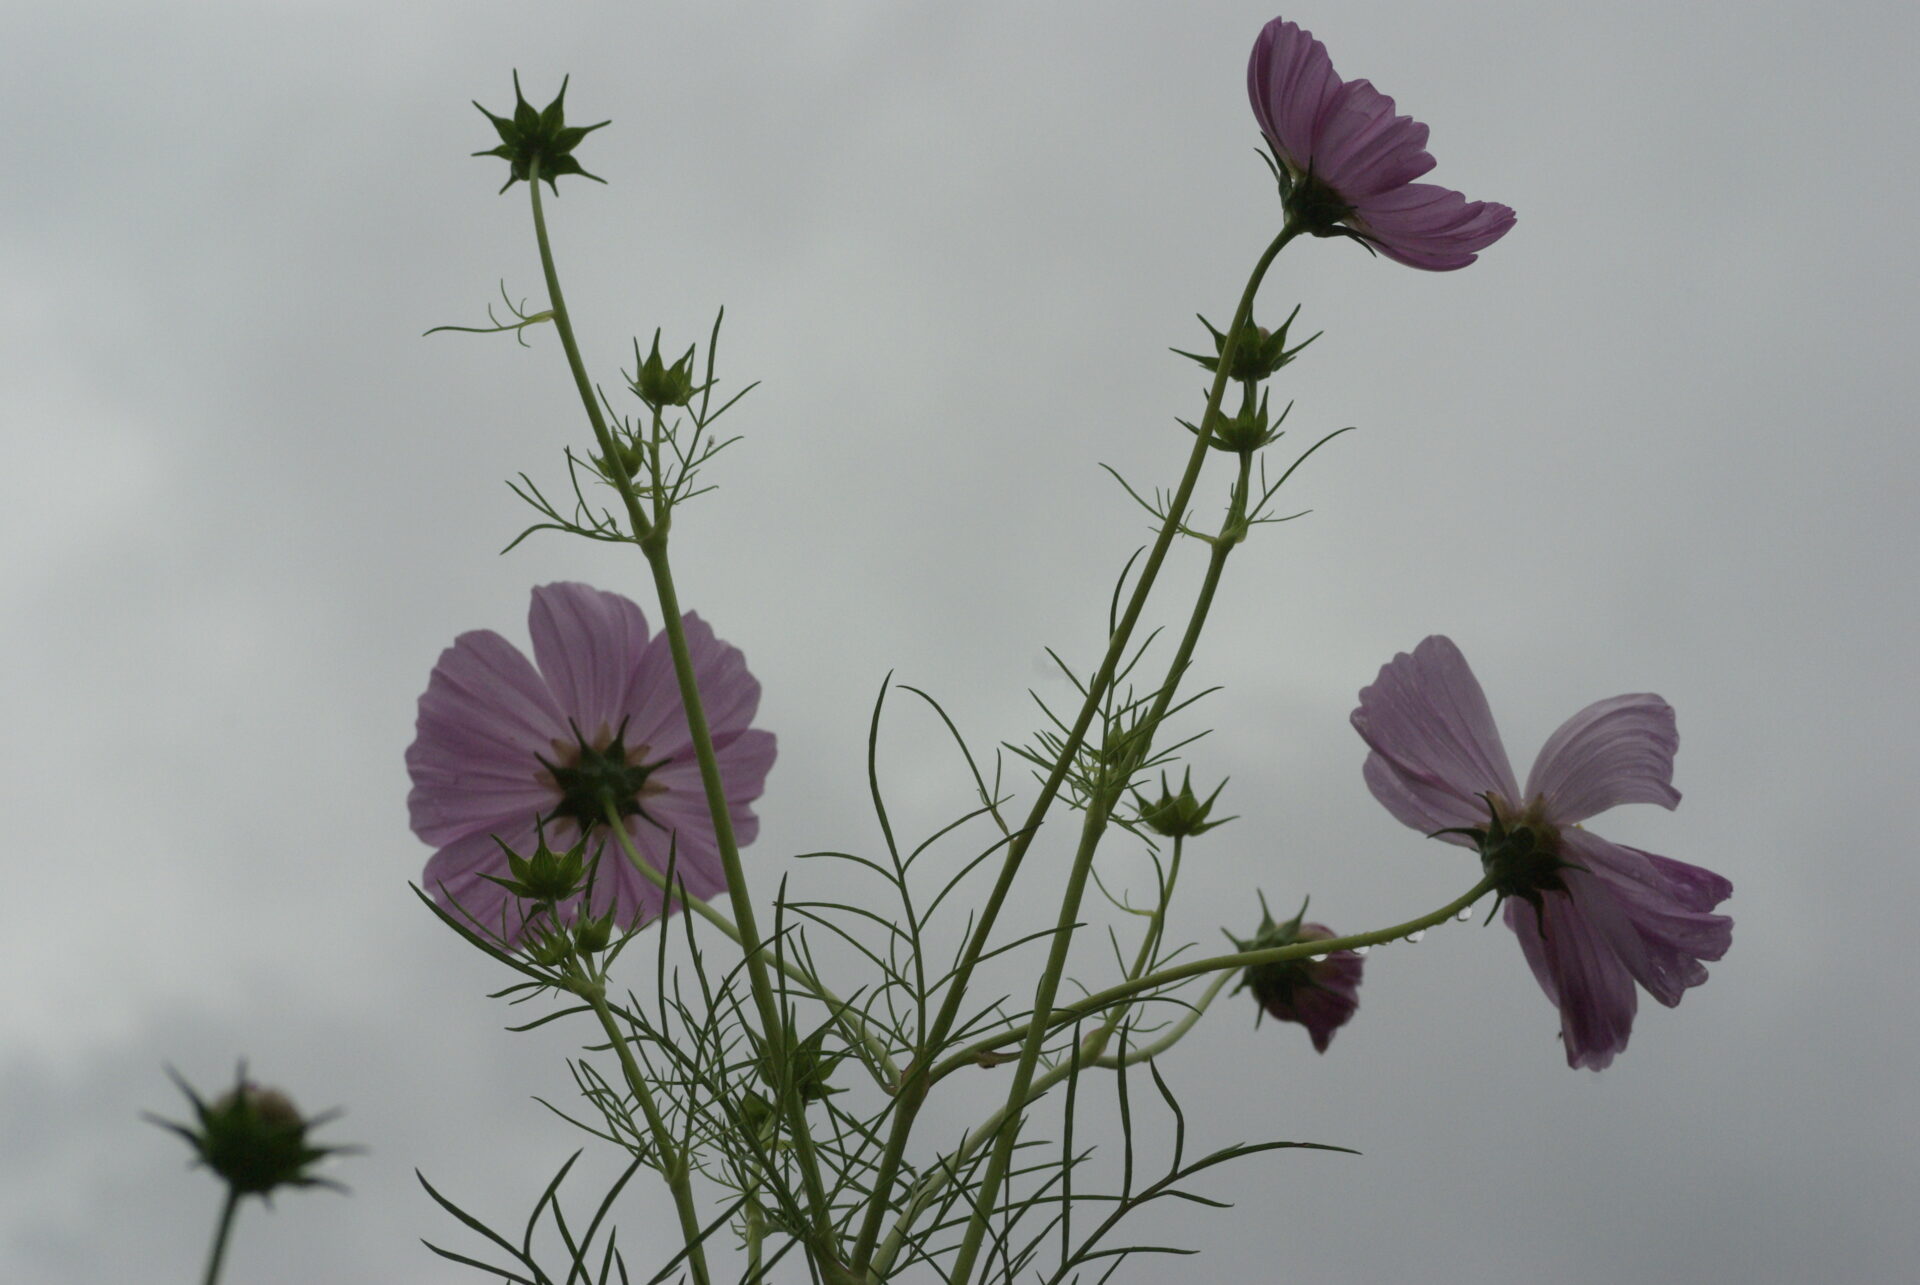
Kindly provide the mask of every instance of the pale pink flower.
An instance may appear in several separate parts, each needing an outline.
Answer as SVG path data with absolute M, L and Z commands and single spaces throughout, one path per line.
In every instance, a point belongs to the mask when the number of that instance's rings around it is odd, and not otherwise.
M 1499 203 L 1467 202 L 1459 191 L 1413 181 L 1436 165 L 1426 148 L 1428 127 L 1396 112 L 1394 100 L 1376 90 L 1367 79 L 1345 82 L 1334 72 L 1325 47 L 1295 23 L 1276 18 L 1259 33 L 1248 66 L 1248 87 L 1252 108 L 1279 166 L 1289 214 L 1317 236 L 1350 235 L 1407 266 L 1438 271 L 1462 268 L 1514 226 L 1514 211 Z
M 590 914 L 614 909 L 617 923 L 629 927 L 659 914 L 665 897 L 635 869 L 605 824 L 602 801 L 610 796 L 640 855 L 664 874 L 672 854 L 674 880 L 703 900 L 722 892 L 726 882 L 665 633 L 653 635 L 640 608 L 624 597 L 570 582 L 533 589 L 529 621 L 534 660 L 488 629 L 461 634 L 441 656 L 419 701 L 416 737 L 405 756 L 413 785 L 408 802 L 415 834 L 438 849 L 427 863 L 422 883 L 435 898 L 517 945 L 524 933 L 523 905 L 487 876 L 509 876 L 503 844 L 524 856 L 535 852 L 537 825 L 554 851 L 577 845 L 586 822 L 589 854 L 599 853 Z M 718 639 L 700 617 L 689 612 L 683 622 L 726 793 L 733 834 L 742 847 L 755 837 L 759 823 L 750 805 L 761 793 L 776 751 L 773 734 L 750 727 L 761 693 L 739 650 Z M 563 922 L 578 917 L 579 895 L 558 907 Z
M 1622 695 L 1590 705 L 1566 721 L 1543 745 L 1523 789 L 1518 787 L 1483 692 L 1455 644 L 1433 635 L 1383 667 L 1374 683 L 1363 690 L 1351 721 L 1370 748 L 1363 775 L 1376 798 L 1405 825 L 1478 850 L 1505 903 L 1504 915 L 1543 990 L 1559 1009 L 1568 1064 L 1600 1070 L 1626 1047 L 1637 1006 L 1636 981 L 1665 1006 L 1676 1006 L 1686 990 L 1708 979 L 1703 960 L 1719 960 L 1730 946 L 1732 920 L 1709 912 L 1732 892 L 1730 881 L 1699 867 L 1607 841 L 1580 824 L 1617 804 L 1654 803 L 1672 809 L 1681 797 L 1670 781 L 1678 740 L 1672 708 L 1655 694 Z

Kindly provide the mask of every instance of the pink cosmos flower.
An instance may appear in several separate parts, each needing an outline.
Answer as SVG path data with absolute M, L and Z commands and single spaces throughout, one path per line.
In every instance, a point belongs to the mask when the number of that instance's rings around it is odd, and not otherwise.
M 1637 1005 L 1636 982 L 1669 1008 L 1708 977 L 1702 960 L 1719 960 L 1730 946 L 1732 920 L 1709 912 L 1732 892 L 1729 881 L 1705 869 L 1602 839 L 1579 824 L 1618 804 L 1647 802 L 1673 809 L 1680 797 L 1670 781 L 1678 740 L 1672 708 L 1654 694 L 1630 694 L 1596 702 L 1568 719 L 1546 742 L 1519 790 L 1482 690 L 1458 648 L 1444 636 L 1430 636 L 1383 667 L 1374 683 L 1361 691 L 1351 722 L 1370 748 L 1363 775 L 1376 798 L 1405 825 L 1478 850 L 1505 904 L 1505 916 L 1543 990 L 1558 1008 L 1569 1066 L 1603 1069 L 1626 1047 Z
M 1439 271 L 1463 268 L 1514 225 L 1514 211 L 1502 204 L 1466 201 L 1461 193 L 1435 185 L 1412 182 L 1436 165 L 1426 148 L 1428 127 L 1395 113 L 1395 102 L 1364 80 L 1343 82 L 1333 70 L 1325 46 L 1292 22 L 1276 18 L 1260 32 L 1248 66 L 1248 88 L 1253 110 L 1278 164 L 1290 215 L 1318 236 L 1351 235 L 1408 267 Z
M 463 633 L 442 653 L 419 700 L 415 740 L 407 751 L 412 829 L 435 848 L 422 880 L 433 896 L 518 945 L 526 929 L 517 900 L 486 876 L 510 875 L 502 843 L 525 857 L 536 850 L 536 822 L 554 851 L 577 845 L 586 829 L 590 853 L 600 851 L 590 911 L 628 927 L 659 914 L 665 897 L 635 869 L 606 829 L 603 800 L 611 797 L 640 854 L 664 874 L 672 852 L 674 878 L 703 900 L 725 889 L 724 875 L 665 633 L 652 636 L 642 610 L 628 599 L 572 582 L 534 588 L 529 618 L 534 661 L 492 630 Z M 775 736 L 750 727 L 761 691 L 738 649 L 716 638 L 706 622 L 689 612 L 684 626 L 725 787 L 734 836 L 743 847 L 757 835 L 752 808 L 775 756 Z M 582 898 L 578 894 L 559 907 L 562 921 L 574 920 Z

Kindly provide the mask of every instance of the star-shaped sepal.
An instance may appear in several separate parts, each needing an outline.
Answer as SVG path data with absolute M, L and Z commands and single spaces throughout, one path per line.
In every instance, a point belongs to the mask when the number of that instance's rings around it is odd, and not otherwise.
M 282 1187 L 328 1187 L 345 1191 L 337 1182 L 312 1174 L 312 1166 L 332 1155 L 357 1153 L 359 1147 L 317 1146 L 308 1139 L 308 1131 L 340 1114 L 336 1110 L 304 1119 L 283 1092 L 247 1081 L 244 1063 L 237 1072 L 235 1085 L 210 1103 L 205 1101 L 170 1067 L 169 1073 L 194 1107 L 195 1121 L 191 1126 L 150 1115 L 145 1118 L 179 1135 L 196 1151 L 196 1162 L 210 1168 L 239 1196 L 256 1195 L 271 1203 L 271 1193 Z
M 571 153 L 587 134 L 611 122 L 607 120 L 587 127 L 567 126 L 564 121 L 564 97 L 568 83 L 565 78 L 557 96 L 544 110 L 536 111 L 522 94 L 516 71 L 513 76 L 517 102 L 512 117 L 501 117 L 474 103 L 492 123 L 502 140 L 499 146 L 472 155 L 501 157 L 510 163 L 511 176 L 500 190 L 503 194 L 515 181 L 531 181 L 537 164 L 537 179 L 544 180 L 557 195 L 557 177 L 573 173 L 602 183 L 606 181 L 584 170 Z
M 1484 871 L 1494 880 L 1495 912 L 1510 897 L 1517 897 L 1532 907 L 1541 933 L 1545 936 L 1544 895 L 1549 892 L 1569 894 L 1561 871 L 1586 868 L 1566 860 L 1560 854 L 1559 830 L 1530 809 L 1517 818 L 1508 818 L 1490 793 L 1482 796 L 1490 812 L 1487 826 L 1444 828 L 1427 837 L 1457 834 L 1470 838 L 1480 853 Z

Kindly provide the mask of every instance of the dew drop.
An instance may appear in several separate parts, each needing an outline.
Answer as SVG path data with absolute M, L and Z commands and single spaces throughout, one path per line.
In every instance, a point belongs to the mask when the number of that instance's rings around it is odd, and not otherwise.
M 1462 909 L 1455 915 L 1455 919 L 1460 922 L 1468 922 L 1472 917 L 1472 907 Z
M 1369 945 L 1364 945 L 1354 948 L 1354 954 L 1365 957 L 1373 948 Z
M 1406 936 L 1405 940 L 1410 944 L 1417 944 L 1425 937 L 1425 930 L 1416 930 Z

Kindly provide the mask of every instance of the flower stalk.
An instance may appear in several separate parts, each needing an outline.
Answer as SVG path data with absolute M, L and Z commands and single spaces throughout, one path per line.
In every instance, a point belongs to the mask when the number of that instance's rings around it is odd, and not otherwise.
M 1272 261 L 1301 231 L 1289 223 L 1263 251 L 1248 279 L 1229 328 L 1229 350 L 1223 353 L 1187 463 L 1125 609 L 1054 764 L 1021 826 L 1013 834 L 993 887 L 954 968 L 945 999 L 904 1078 L 866 1218 L 852 1258 L 856 1276 L 867 1268 L 876 1245 L 908 1137 L 931 1082 L 927 1073 L 958 1018 L 974 968 L 986 952 L 992 930 L 1026 854 L 1059 791 L 1112 682 L 1175 536 L 1182 530 L 1181 520 L 1207 458 L 1213 424 L 1229 379 L 1232 347 L 1251 312 L 1254 298 Z
M 625 509 L 634 539 L 649 565 L 668 638 L 675 673 L 722 864 L 738 942 L 743 951 L 762 1034 L 778 1062 L 783 1059 L 784 1028 L 728 808 L 726 794 L 693 665 L 667 550 L 669 516 L 662 500 L 656 499 L 656 520 L 649 520 L 626 469 L 607 470 Z M 616 458 L 615 446 L 581 357 L 552 252 L 538 182 L 529 182 L 536 238 L 554 320 L 576 387 L 603 458 Z M 833 1239 L 819 1163 L 803 1115 L 803 1103 L 788 1102 L 789 1123 L 814 1224 L 815 1248 L 831 1260 Z M 651 452 L 657 498 L 663 491 L 657 473 L 660 463 L 657 440 Z M 533 167 L 534 180 L 540 176 L 537 161 Z

